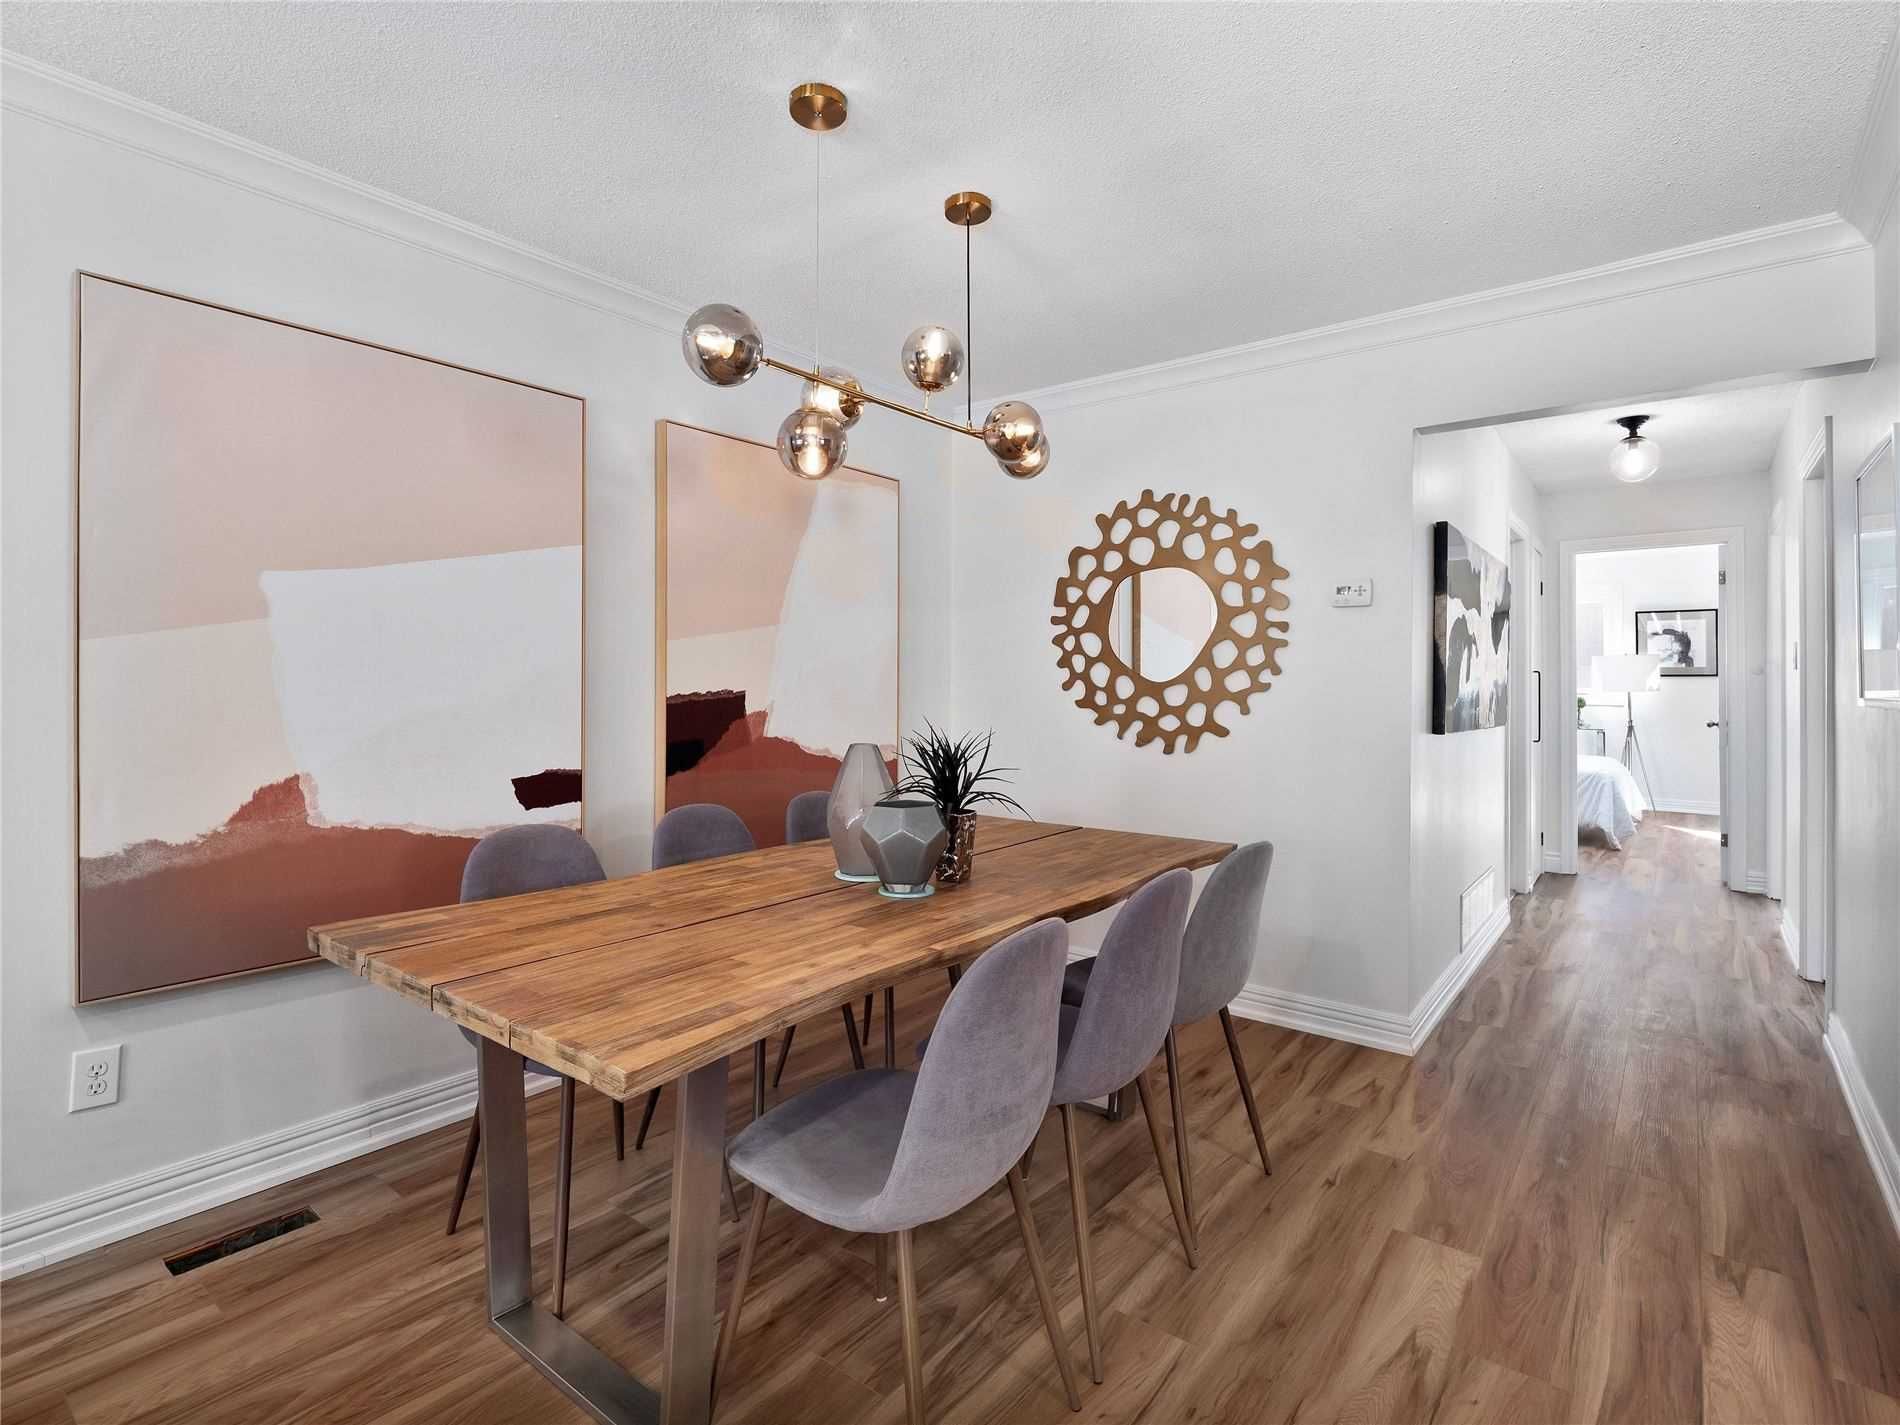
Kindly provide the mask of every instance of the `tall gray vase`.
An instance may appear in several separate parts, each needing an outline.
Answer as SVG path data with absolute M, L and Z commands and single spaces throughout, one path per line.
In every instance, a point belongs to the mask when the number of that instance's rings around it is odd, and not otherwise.
M 827 815 L 827 827 L 837 865 L 836 878 L 852 882 L 878 882 L 877 870 L 865 849 L 859 835 L 865 812 L 893 789 L 893 782 L 879 747 L 874 744 L 860 742 L 850 744 L 830 793 Z

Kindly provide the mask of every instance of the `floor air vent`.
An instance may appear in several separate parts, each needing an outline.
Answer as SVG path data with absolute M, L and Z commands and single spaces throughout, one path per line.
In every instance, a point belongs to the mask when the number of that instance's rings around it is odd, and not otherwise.
M 177 1276 L 291 1232 L 320 1220 L 317 1214 L 307 1206 L 241 1229 L 220 1238 L 165 1259 L 165 1266 L 172 1275 Z

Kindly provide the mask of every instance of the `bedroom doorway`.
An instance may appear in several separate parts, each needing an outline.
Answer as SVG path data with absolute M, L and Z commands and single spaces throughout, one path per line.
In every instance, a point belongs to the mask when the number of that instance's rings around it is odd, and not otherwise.
M 1563 542 L 1563 595 L 1558 624 L 1563 649 L 1564 706 L 1576 708 L 1574 736 L 1559 748 L 1564 868 L 1575 869 L 1579 831 L 1616 848 L 1634 833 L 1647 811 L 1663 812 L 1672 831 L 1717 841 L 1721 881 L 1737 890 L 1745 890 L 1738 834 L 1742 802 L 1737 780 L 1740 700 L 1732 695 L 1742 651 L 1739 624 L 1742 530 L 1714 529 Z

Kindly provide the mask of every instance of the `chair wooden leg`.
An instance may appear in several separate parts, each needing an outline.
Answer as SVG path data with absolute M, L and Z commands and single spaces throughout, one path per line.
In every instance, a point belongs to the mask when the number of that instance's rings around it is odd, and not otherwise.
M 770 1199 L 754 1184 L 751 1210 L 737 1263 L 730 1302 L 721 1323 L 715 1356 L 712 1394 L 715 1404 L 720 1380 L 724 1374 L 730 1353 L 736 1340 L 741 1311 Z
M 1074 1105 L 1065 1105 L 1059 1107 L 1071 1193 L 1071 1205 L 1078 1274 L 1088 1346 L 1091 1380 L 1102 1383 L 1104 1371 L 1095 1277 L 1093 1267 L 1086 1186 Z
M 1231 1013 L 1227 1007 L 1221 1007 L 1219 1014 L 1231 1059 L 1238 1079 L 1241 1093 L 1265 1174 L 1271 1176 L 1271 1163 L 1250 1079 Z
M 788 1026 L 784 1032 L 771 1081 L 772 1087 L 778 1088 L 786 1065 L 796 1028 L 794 1024 Z
M 733 1220 L 737 1222 L 742 1218 L 738 1208 L 735 1188 L 730 1168 L 729 1163 L 722 1163 L 726 1201 Z
M 1191 1269 L 1198 1266 L 1198 1255 L 1192 1227 L 1187 1217 L 1173 1169 L 1163 1140 L 1159 1123 L 1149 1092 L 1145 1068 L 1134 1081 L 1155 1156 L 1186 1258 Z
M 863 1070 L 866 1066 L 853 1005 L 847 1004 L 840 1008 L 846 1031 L 848 1048 L 854 1070 Z
M 1177 1169 L 1184 1206 L 1189 1222 L 1198 1238 L 1198 1222 L 1194 1196 L 1191 1157 L 1185 1113 L 1183 1079 L 1179 1063 L 1176 1031 L 1171 1028 L 1164 1043 L 1165 1059 L 1170 1091 L 1170 1105 Z
M 635 1146 L 636 1151 L 642 1150 L 652 1121 L 660 1099 L 661 1089 L 657 1087 L 649 1091 L 644 1104 L 640 1122 L 636 1133 Z
M 922 1356 L 914 1266 L 912 1231 L 906 1229 L 896 1234 L 898 1273 L 905 1369 L 905 1391 L 908 1425 L 925 1425 L 925 1410 L 923 1391 Z
M 613 1099 L 612 1106 L 616 1161 L 624 1161 L 625 1153 L 625 1105 L 623 1101 Z
M 449 1212 L 446 1235 L 453 1235 L 456 1230 L 460 1213 L 477 1159 L 481 1133 L 479 1111 L 471 1115 L 467 1139 Z
M 874 1236 L 874 1299 L 880 1303 L 888 1300 L 890 1271 L 889 1258 L 889 1235 L 880 1233 Z
M 561 1120 L 557 1161 L 554 1274 L 552 1315 L 558 1319 L 563 1316 L 570 1215 L 570 1199 L 573 1159 L 575 1080 L 563 1077 L 561 1081 Z
M 1025 1186 L 1019 1174 L 1013 1171 L 1008 1176 L 1010 1192 L 1043 1318 L 1070 1409 L 1078 1412 L 1081 1407 L 1080 1393 L 1069 1351 L 1061 1328 L 1059 1314 L 1049 1281 Z

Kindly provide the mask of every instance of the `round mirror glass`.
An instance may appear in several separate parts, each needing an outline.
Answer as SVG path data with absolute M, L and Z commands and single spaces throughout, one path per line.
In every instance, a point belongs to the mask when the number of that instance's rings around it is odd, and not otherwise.
M 1123 579 L 1115 591 L 1110 624 L 1113 652 L 1131 671 L 1154 682 L 1168 682 L 1185 671 L 1200 653 L 1216 626 L 1216 602 L 1213 592 L 1198 574 L 1178 566 L 1140 571 Z

